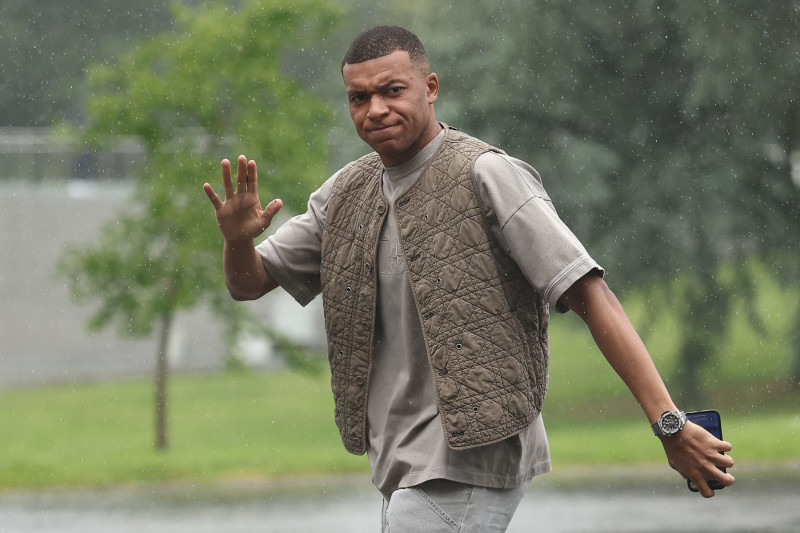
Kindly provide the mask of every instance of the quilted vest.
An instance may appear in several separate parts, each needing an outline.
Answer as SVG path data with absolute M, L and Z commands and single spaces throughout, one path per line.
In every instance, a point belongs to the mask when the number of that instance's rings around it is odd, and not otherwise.
M 547 387 L 549 313 L 546 301 L 531 287 L 516 264 L 490 237 L 473 170 L 476 157 L 495 148 L 445 125 L 447 137 L 416 183 L 394 203 L 398 229 L 436 389 L 438 407 L 447 443 L 452 449 L 465 449 L 499 441 L 526 429 L 540 412 Z M 347 451 L 363 455 L 366 447 L 366 412 L 376 310 L 376 266 L 379 235 L 388 207 L 382 191 L 382 163 L 375 152 L 346 166 L 333 184 L 322 241 L 321 279 L 336 423 Z

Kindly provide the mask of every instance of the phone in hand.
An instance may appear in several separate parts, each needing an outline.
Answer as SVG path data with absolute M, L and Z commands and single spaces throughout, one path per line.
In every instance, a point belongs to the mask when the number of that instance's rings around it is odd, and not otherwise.
M 703 411 L 687 412 L 685 413 L 688 420 L 704 428 L 717 438 L 722 440 L 721 420 L 719 413 L 715 410 L 701 410 Z M 706 481 L 712 490 L 719 490 L 725 487 L 722 483 L 715 479 L 711 479 Z M 687 484 L 689 489 L 694 492 L 699 492 L 695 485 L 691 480 L 687 479 Z M 726 472 L 725 467 L 718 467 L 722 472 Z

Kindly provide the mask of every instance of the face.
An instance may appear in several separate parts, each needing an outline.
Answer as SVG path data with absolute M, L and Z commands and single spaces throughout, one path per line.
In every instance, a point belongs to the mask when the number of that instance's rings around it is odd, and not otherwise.
M 397 51 L 387 56 L 355 64 L 345 64 L 342 72 L 346 88 L 350 113 L 358 135 L 379 154 L 385 166 L 390 167 L 400 165 L 413 157 L 438 134 L 441 128 L 436 120 L 433 106 L 438 94 L 438 79 L 435 73 L 426 74 L 413 66 L 407 51 Z

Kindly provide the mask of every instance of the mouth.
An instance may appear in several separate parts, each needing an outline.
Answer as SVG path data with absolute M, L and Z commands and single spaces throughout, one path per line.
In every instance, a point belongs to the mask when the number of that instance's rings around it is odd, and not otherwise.
M 382 126 L 368 129 L 367 132 L 373 135 L 378 134 L 384 133 L 389 131 L 397 125 L 384 125 L 386 126 Z

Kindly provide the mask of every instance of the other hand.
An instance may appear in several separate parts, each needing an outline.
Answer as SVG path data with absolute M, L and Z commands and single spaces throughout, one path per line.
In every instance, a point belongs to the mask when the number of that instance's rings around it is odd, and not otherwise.
M 730 443 L 718 439 L 703 428 L 691 422 L 687 421 L 681 430 L 673 436 L 660 437 L 666 453 L 670 466 L 677 471 L 684 477 L 692 480 L 703 497 L 709 498 L 715 495 L 714 491 L 708 486 L 707 480 L 716 479 L 726 486 L 732 485 L 736 479 L 731 474 L 720 471 L 718 467 L 730 468 L 734 466 L 734 461 L 730 455 L 723 455 L 722 452 L 729 452 L 732 448 Z

